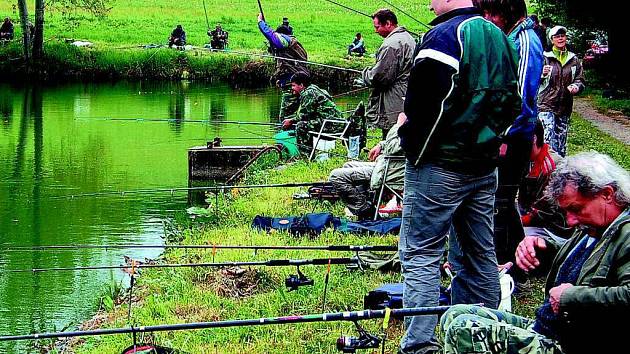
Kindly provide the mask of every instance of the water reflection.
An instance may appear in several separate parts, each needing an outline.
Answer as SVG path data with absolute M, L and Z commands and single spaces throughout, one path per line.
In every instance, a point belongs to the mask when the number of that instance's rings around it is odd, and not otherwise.
M 143 244 L 162 243 L 162 220 L 182 211 L 186 205 L 186 194 L 112 195 L 95 198 L 60 199 L 55 197 L 73 194 L 187 186 L 187 149 L 219 136 L 229 145 L 256 145 L 274 133 L 268 126 L 223 124 L 229 121 L 276 122 L 278 111 L 278 92 L 274 89 L 265 90 L 235 91 L 224 85 L 212 86 L 203 83 L 125 82 L 98 84 L 73 84 L 48 87 L 0 85 L 0 113 L 2 121 L 0 132 L 0 205 L 0 245 Z M 159 256 L 159 250 L 114 250 L 82 249 L 62 252 L 9 252 L 0 250 L 0 334 L 17 334 L 58 330 L 76 325 L 93 314 L 103 285 L 113 281 L 128 281 L 120 271 L 103 272 L 7 273 L 6 270 L 121 264 L 123 255 L 139 258 Z M 22 352 L 11 344 L 0 344 L 0 352 Z M 336 101 L 342 106 L 355 104 L 356 98 Z M 156 119 L 144 121 L 134 119 Z
M 0 201 L 0 243 L 4 245 L 22 245 L 136 243 L 153 244 L 162 242 L 163 229 L 161 221 L 186 207 L 186 195 L 118 195 L 95 198 L 56 199 L 57 196 L 95 192 L 185 186 L 187 182 L 187 149 L 220 135 L 226 137 L 248 137 L 237 125 L 186 123 L 187 120 L 218 119 L 268 121 L 268 98 L 275 96 L 275 91 L 233 92 L 226 86 L 212 86 L 194 83 L 140 83 L 78 84 L 48 87 L 0 85 L 0 115 L 2 122 L 0 135 Z M 138 258 L 158 256 L 159 250 L 108 251 L 83 249 L 63 252 L 0 252 L 0 334 L 15 334 L 57 330 L 77 324 L 91 315 L 95 309 L 97 295 L 104 284 L 125 279 L 121 272 L 9 273 L 5 270 L 121 264 L 123 254 Z M 250 137 L 272 136 L 268 129 L 252 126 Z M 113 121 L 117 117 L 163 119 L 157 122 Z M 0 351 L 20 352 L 13 344 L 0 344 Z

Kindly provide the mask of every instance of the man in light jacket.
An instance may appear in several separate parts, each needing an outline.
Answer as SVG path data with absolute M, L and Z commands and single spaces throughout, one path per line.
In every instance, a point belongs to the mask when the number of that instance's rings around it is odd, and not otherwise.
M 383 140 L 387 136 L 387 132 L 396 122 L 399 113 L 403 111 L 405 93 L 407 89 L 407 84 L 411 68 L 413 64 L 413 55 L 416 43 L 414 39 L 404 27 L 398 25 L 396 16 L 390 9 L 382 9 L 373 14 L 373 22 L 375 30 L 384 40 L 376 54 L 376 64 L 372 67 L 363 69 L 361 78 L 357 79 L 357 85 L 366 85 L 372 88 L 367 109 L 367 116 L 370 123 L 383 131 Z

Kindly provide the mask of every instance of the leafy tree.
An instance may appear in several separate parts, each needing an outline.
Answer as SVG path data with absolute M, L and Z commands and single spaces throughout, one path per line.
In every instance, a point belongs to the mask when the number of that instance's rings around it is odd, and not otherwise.
M 35 0 L 35 30 L 31 39 L 30 30 L 27 30 L 28 26 L 28 12 L 26 4 L 26 0 L 18 0 L 18 5 L 24 38 L 24 56 L 27 61 L 30 61 L 31 55 L 31 43 L 32 45 L 32 58 L 36 60 L 43 58 L 44 18 L 45 10 L 47 6 L 53 9 L 72 9 L 85 11 L 98 17 L 104 17 L 111 9 L 110 4 L 113 0 L 47 0 Z
M 532 0 L 542 17 L 547 16 L 553 18 L 556 23 L 569 26 L 573 29 L 587 33 L 592 33 L 596 31 L 604 31 L 608 35 L 609 63 L 602 66 L 608 76 L 617 78 L 619 82 L 628 84 L 630 77 L 630 71 L 624 62 L 630 55 L 630 48 L 627 44 L 627 29 L 622 21 L 622 14 L 626 13 L 619 7 L 620 3 L 604 2 L 596 2 L 588 0 Z

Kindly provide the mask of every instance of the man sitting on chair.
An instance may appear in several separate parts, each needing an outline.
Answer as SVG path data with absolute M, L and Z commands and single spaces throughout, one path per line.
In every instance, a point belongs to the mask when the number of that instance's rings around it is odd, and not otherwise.
M 228 44 L 228 32 L 222 29 L 221 25 L 217 24 L 214 30 L 209 30 L 207 35 L 211 38 L 210 43 L 212 49 L 217 49 L 222 50 L 226 48 Z
M 403 190 L 405 163 L 404 159 L 390 160 L 386 177 L 384 175 L 387 162 L 386 156 L 403 156 L 398 135 L 398 128 L 406 119 L 405 114 L 401 113 L 396 124 L 390 129 L 385 139 L 370 150 L 368 157 L 372 162 L 354 161 L 347 162 L 340 168 L 334 169 L 329 176 L 329 180 L 332 184 L 349 211 L 360 219 L 368 219 L 374 216 L 375 207 L 371 201 L 369 190 L 378 191 L 384 182 L 394 190 Z
M 344 120 L 342 113 L 335 105 L 330 94 L 326 91 L 311 83 L 309 75 L 303 72 L 297 72 L 291 78 L 291 86 L 294 95 L 299 96 L 299 107 L 294 115 L 284 120 L 282 124 L 284 131 L 294 127 L 296 135 L 297 144 L 300 151 L 307 154 L 310 153 L 312 137 L 309 133 L 309 131 L 319 132 L 325 119 Z M 331 132 L 338 128 L 339 124 L 331 124 L 330 127 L 326 127 L 326 132 Z

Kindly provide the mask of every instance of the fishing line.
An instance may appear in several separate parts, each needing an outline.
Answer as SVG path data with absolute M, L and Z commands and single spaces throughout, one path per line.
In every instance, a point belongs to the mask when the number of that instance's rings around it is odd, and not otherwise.
M 272 58 L 272 59 L 289 61 L 301 63 L 325 67 L 338 70 L 351 72 L 356 73 L 361 73 L 361 71 L 355 69 L 347 68 L 326 64 L 303 60 L 288 58 L 281 57 L 267 54 L 248 52 L 243 52 L 225 49 L 213 49 L 205 48 L 210 51 L 215 52 L 229 54 L 251 56 L 255 56 L 265 58 Z
M 151 189 L 144 189 L 120 191 L 99 192 L 57 196 L 52 196 L 51 199 L 71 199 L 83 197 L 93 197 L 117 195 L 123 196 L 127 194 L 141 194 L 162 193 L 167 192 L 173 194 L 174 192 L 187 191 L 215 191 L 215 192 L 233 189 L 245 189 L 268 188 L 276 188 L 299 187 L 322 185 L 327 182 L 317 182 L 288 183 L 270 184 L 246 185 L 232 185 L 212 186 L 190 187 L 157 188 Z
M 4 273 L 35 273 L 50 272 L 73 271 L 98 270 L 107 270 L 118 269 L 125 270 L 149 268 L 183 268 L 206 267 L 230 267 L 253 266 L 283 267 L 290 266 L 315 265 L 327 265 L 328 263 L 336 265 L 344 265 L 359 264 L 359 258 L 325 258 L 323 259 L 277 259 L 265 261 L 224 262 L 198 263 L 153 264 L 137 262 L 135 265 L 102 265 L 94 266 L 72 267 L 37 268 L 29 269 L 19 269 L 3 270 Z
M 86 244 L 78 245 L 51 245 L 29 246 L 22 246 L 4 245 L 0 247 L 0 251 L 35 251 L 58 250 L 98 249 L 179 249 L 209 249 L 213 250 L 218 249 L 237 249 L 270 250 L 316 250 L 336 252 L 342 252 L 346 251 L 350 252 L 371 251 L 397 251 L 399 246 L 373 245 L 338 245 L 316 246 L 299 246 L 271 245 L 153 245 L 131 244 L 116 244 L 108 245 Z
M 424 23 L 418 20 L 406 12 L 402 9 L 391 3 L 390 1 L 386 0 L 381 0 L 383 1 L 390 6 L 399 11 L 411 19 L 428 29 L 431 29 L 431 27 Z

